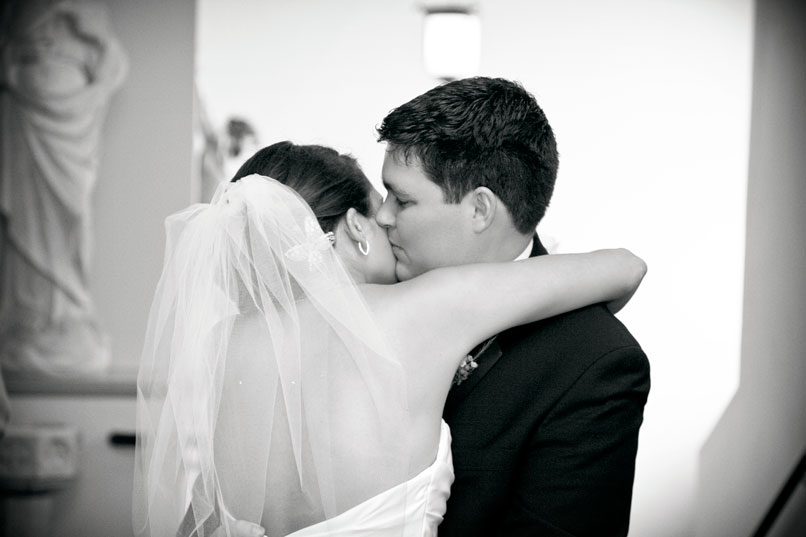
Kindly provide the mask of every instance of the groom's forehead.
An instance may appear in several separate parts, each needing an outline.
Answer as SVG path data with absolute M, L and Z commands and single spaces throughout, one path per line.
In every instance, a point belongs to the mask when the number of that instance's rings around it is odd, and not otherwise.
M 383 175 L 382 180 L 383 186 L 387 189 L 399 193 L 407 193 L 405 182 L 400 180 L 393 176 Z
M 406 161 L 394 159 L 390 166 L 384 165 L 381 180 L 385 188 L 400 193 L 411 193 L 419 187 L 429 184 L 435 184 L 425 172 L 419 161 L 412 159 Z
M 383 184 L 387 191 L 391 192 L 398 197 L 409 198 L 419 198 L 423 196 L 427 196 L 433 188 L 440 188 L 421 171 L 417 169 L 406 173 L 398 175 L 384 176 L 382 179 Z

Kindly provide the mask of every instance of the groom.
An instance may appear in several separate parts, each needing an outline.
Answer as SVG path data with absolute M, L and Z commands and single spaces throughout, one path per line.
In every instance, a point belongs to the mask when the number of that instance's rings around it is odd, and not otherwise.
M 450 391 L 443 416 L 452 429 L 455 478 L 444 522 L 439 527 L 439 536 L 626 536 L 628 531 L 638 434 L 650 385 L 648 360 L 638 343 L 604 305 L 595 305 L 504 332 L 485 344 L 463 380 Z M 547 253 L 534 230 L 548 207 L 556 178 L 558 158 L 553 132 L 540 106 L 521 85 L 507 80 L 478 77 L 455 81 L 436 87 L 390 112 L 378 129 L 380 141 L 388 143 L 382 171 L 388 194 L 375 219 L 386 228 L 397 260 L 396 273 L 404 281 L 436 267 L 486 261 L 506 261 Z M 490 212 L 493 218 L 476 218 L 469 235 L 459 221 Z M 460 211 L 459 200 L 473 195 L 475 212 Z

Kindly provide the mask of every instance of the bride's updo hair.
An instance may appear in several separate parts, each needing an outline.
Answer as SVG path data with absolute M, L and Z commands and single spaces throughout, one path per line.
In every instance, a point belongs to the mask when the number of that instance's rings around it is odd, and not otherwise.
M 310 206 L 324 232 L 333 231 L 339 221 L 351 207 L 366 217 L 371 216 L 370 194 L 372 187 L 370 182 L 359 166 L 355 158 L 349 155 L 342 154 L 331 148 L 318 145 L 297 145 L 287 140 L 260 149 L 242 165 L 230 181 L 234 182 L 253 173 L 270 177 L 296 191 Z

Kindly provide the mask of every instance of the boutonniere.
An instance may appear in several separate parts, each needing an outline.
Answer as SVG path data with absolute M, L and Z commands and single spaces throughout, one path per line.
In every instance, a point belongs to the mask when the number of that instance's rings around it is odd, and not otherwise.
M 468 378 L 478 367 L 477 358 L 483 354 L 494 340 L 497 336 L 493 336 L 484 343 L 479 350 L 465 356 L 456 371 L 452 383 L 453 385 L 458 386 Z

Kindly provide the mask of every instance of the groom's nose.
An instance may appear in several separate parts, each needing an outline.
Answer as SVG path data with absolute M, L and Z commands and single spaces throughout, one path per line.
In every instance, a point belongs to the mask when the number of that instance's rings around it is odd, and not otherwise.
M 383 202 L 378 210 L 375 215 L 375 219 L 379 226 L 386 228 L 392 227 L 394 224 L 394 213 L 390 206 L 389 200 L 388 196 Z

